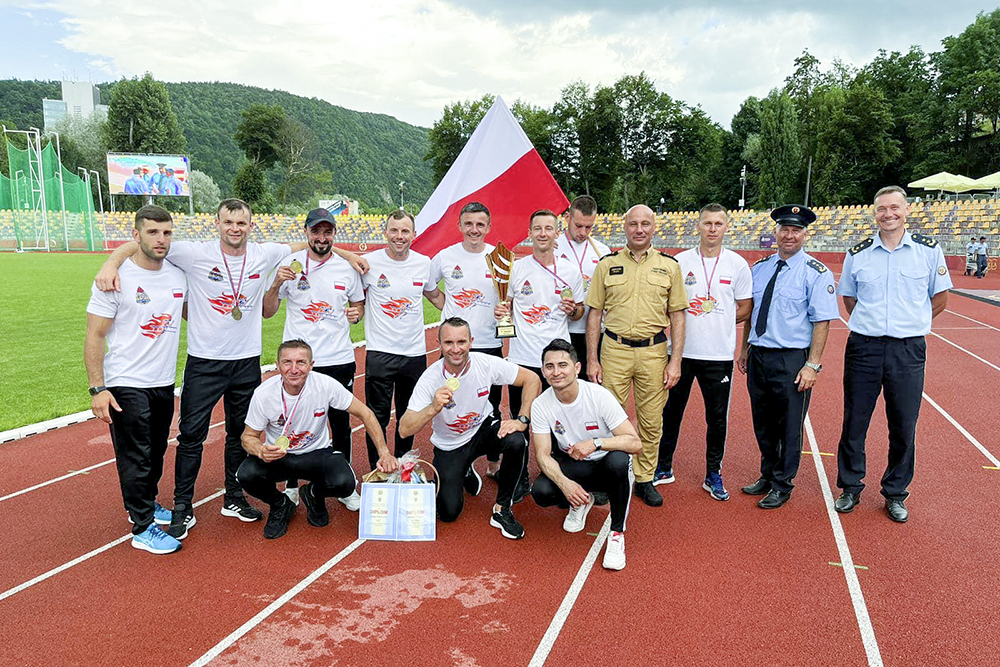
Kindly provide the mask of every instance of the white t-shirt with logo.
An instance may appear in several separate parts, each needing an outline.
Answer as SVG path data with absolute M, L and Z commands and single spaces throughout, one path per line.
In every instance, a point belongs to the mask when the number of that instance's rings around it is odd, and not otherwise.
M 367 350 L 412 357 L 426 355 L 423 312 L 423 292 L 433 287 L 430 281 L 430 260 L 425 256 L 410 250 L 406 259 L 399 261 L 391 259 L 384 248 L 365 255 L 370 267 L 363 279 L 366 295 L 365 329 Z
M 567 237 L 565 232 L 558 237 L 555 254 L 576 264 L 581 273 L 583 284 L 583 291 L 578 301 L 585 302 L 589 289 L 591 278 L 600 258 L 610 253 L 610 248 L 599 240 L 590 237 L 582 243 L 578 243 Z M 584 315 L 578 320 L 569 322 L 568 328 L 571 333 L 586 333 L 586 323 L 590 308 L 585 306 Z
M 553 388 L 546 389 L 531 405 L 531 420 L 532 432 L 536 434 L 551 434 L 554 442 L 562 452 L 568 452 L 571 446 L 588 439 L 613 437 L 613 430 L 628 420 L 627 414 L 608 389 L 580 379 L 578 395 L 572 403 L 567 404 L 560 402 Z M 602 450 L 593 452 L 583 460 L 596 462 L 608 453 Z
M 553 276 L 553 266 L 543 267 L 532 255 L 513 262 L 509 295 L 513 297 L 513 319 L 517 337 L 510 339 L 508 359 L 516 364 L 533 368 L 541 368 L 541 354 L 544 347 L 554 339 L 570 341 L 568 325 L 569 316 L 559 309 L 561 291 L 568 287 L 572 290 L 574 302 L 580 303 L 583 296 L 583 282 L 580 272 L 573 263 L 557 255 Z
M 215 360 L 234 360 L 260 356 L 262 347 L 262 296 L 269 286 L 268 276 L 291 251 L 286 244 L 247 242 L 244 256 L 234 257 L 223 255 L 220 240 L 200 242 L 173 242 L 168 253 L 169 260 L 185 272 L 190 290 L 188 310 L 189 320 L 187 340 L 188 354 L 201 358 Z M 236 321 L 231 314 L 236 301 L 234 290 L 239 290 L 238 304 L 243 317 Z
M 149 388 L 173 386 L 175 382 L 181 319 L 187 288 L 184 272 L 165 260 L 158 271 L 147 270 L 135 265 L 130 256 L 119 269 L 121 291 L 102 292 L 92 285 L 92 294 L 87 309 L 89 314 L 113 320 L 106 339 L 108 348 L 103 361 L 104 385 L 111 387 Z
M 499 347 L 503 344 L 496 337 L 496 323 L 493 313 L 497 301 L 495 289 L 486 256 L 495 249 L 492 245 L 484 244 L 484 250 L 477 254 L 468 251 L 459 243 L 441 250 L 431 262 L 430 281 L 432 286 L 444 279 L 445 304 L 441 319 L 458 316 L 469 322 L 473 341 L 473 349 L 490 349 Z
M 685 343 L 682 357 L 691 359 L 733 361 L 736 345 L 736 301 L 752 298 L 753 284 L 750 268 L 746 260 L 736 252 L 723 248 L 718 258 L 702 258 L 699 248 L 692 248 L 676 255 L 684 280 L 689 303 L 685 318 Z M 707 288 L 711 279 L 711 290 Z
M 444 408 L 433 418 L 431 441 L 434 446 L 445 451 L 454 450 L 470 442 L 483 422 L 493 414 L 493 408 L 489 401 L 489 393 L 492 385 L 509 385 L 515 381 L 519 370 L 518 366 L 506 360 L 479 352 L 470 352 L 468 370 L 458 377 L 460 385 L 453 395 L 452 403 Z M 436 391 L 445 385 L 447 378 L 452 376 L 444 371 L 443 360 L 439 359 L 424 371 L 416 384 L 407 409 L 418 412 L 432 404 Z
M 281 375 L 276 375 L 263 382 L 253 393 L 245 422 L 252 429 L 264 432 L 266 444 L 274 444 L 277 438 L 284 435 L 290 439 L 288 454 L 301 454 L 331 446 L 327 414 L 330 409 L 346 411 L 352 403 L 354 395 L 331 377 L 315 372 L 310 372 L 300 394 L 293 396 L 284 391 Z
M 352 302 L 364 301 L 364 290 L 361 277 L 345 259 L 331 253 L 325 261 L 318 263 L 308 258 L 308 249 L 291 254 L 287 262 L 298 260 L 304 269 L 297 277 L 282 284 L 278 292 L 279 298 L 287 301 L 283 340 L 301 339 L 309 343 L 313 350 L 313 358 L 316 366 L 328 366 L 352 363 L 355 359 L 354 349 L 350 337 L 350 326 L 344 310 Z

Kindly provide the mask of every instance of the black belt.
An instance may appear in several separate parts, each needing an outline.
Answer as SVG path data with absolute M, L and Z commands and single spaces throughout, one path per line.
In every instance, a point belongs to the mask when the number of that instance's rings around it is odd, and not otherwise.
M 609 330 L 605 329 L 605 335 L 619 343 L 630 347 L 637 348 L 646 347 L 666 342 L 667 338 L 665 332 L 660 332 L 650 339 L 638 340 L 633 340 L 622 337 Z
M 851 331 L 850 336 L 858 337 L 868 342 L 878 342 L 889 343 L 901 341 L 907 341 L 911 340 L 924 339 L 924 336 L 899 337 L 883 336 L 870 336 Z

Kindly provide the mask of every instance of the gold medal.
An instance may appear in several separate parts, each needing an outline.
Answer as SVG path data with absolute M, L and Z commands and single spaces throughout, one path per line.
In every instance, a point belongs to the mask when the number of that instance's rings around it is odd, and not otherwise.
M 460 380 L 456 377 L 451 377 L 446 380 L 446 387 L 452 391 L 457 391 L 460 386 Z
M 296 259 L 291 262 L 290 267 L 294 273 L 298 274 L 303 271 L 303 266 L 300 261 Z
M 707 300 L 702 303 L 701 308 L 704 313 L 709 313 L 713 311 L 715 306 L 714 302 L 710 300 Z
M 571 288 L 567 287 L 561 291 L 560 295 L 563 300 L 571 300 L 573 297 L 573 292 Z
M 231 314 L 234 320 L 239 321 L 242 317 L 242 313 L 238 305 L 234 305 L 232 309 Z
M 283 451 L 287 450 L 290 444 L 290 439 L 286 436 L 282 435 L 276 439 L 274 444 Z

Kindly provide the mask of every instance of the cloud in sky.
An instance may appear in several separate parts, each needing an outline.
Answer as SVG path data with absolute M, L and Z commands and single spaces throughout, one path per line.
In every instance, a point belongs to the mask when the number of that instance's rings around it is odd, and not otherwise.
M 32 42 L 40 58 L 0 64 L 0 76 L 58 78 L 73 70 L 101 80 L 150 72 L 166 81 L 230 81 L 318 97 L 348 108 L 384 113 L 429 127 L 448 103 L 492 93 L 549 107 L 569 81 L 611 84 L 622 75 L 645 71 L 661 90 L 692 105 L 699 104 L 724 127 L 747 95 L 764 95 L 792 72 L 793 61 L 806 47 L 827 65 L 836 57 L 859 66 L 882 48 L 905 51 L 913 43 L 935 51 L 943 37 L 961 32 L 985 6 L 960 0 L 949 4 L 947 15 L 941 15 L 940 3 L 923 0 L 887 3 L 847 0 L 841 3 L 755 2 L 681 0 L 666 5 L 660 1 L 550 0 L 545 3 L 509 0 L 500 7 L 490 0 L 374 0 L 355 2 L 245 0 L 238 6 L 217 0 L 173 0 L 168 3 L 49 0 L 40 3 L 0 0 L 0 19 L 15 18 L 24 29 L 22 48 Z

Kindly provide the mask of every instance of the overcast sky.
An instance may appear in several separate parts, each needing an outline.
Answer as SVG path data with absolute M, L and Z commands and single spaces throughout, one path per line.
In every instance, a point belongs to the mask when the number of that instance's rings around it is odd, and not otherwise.
M 993 11 L 997 4 L 959 0 L 796 2 L 788 0 L 619 0 L 505 0 L 368 0 L 361 2 L 320 0 L 164 1 L 45 0 L 41 2 L 0 0 L 0 22 L 5 38 L 0 51 L 0 78 L 108 81 L 149 72 L 164 81 L 225 81 L 278 89 L 325 100 L 351 109 L 384 113 L 427 128 L 439 117 L 444 104 L 492 93 L 549 107 L 558 98 L 562 87 L 573 80 L 610 84 L 622 75 L 646 71 L 662 92 L 701 108 L 727 129 L 740 103 L 749 95 L 763 96 L 793 71 L 793 61 L 806 47 L 827 66 L 835 57 L 860 67 L 881 49 L 906 51 L 914 43 L 928 52 L 940 50 L 942 37 L 959 34 L 982 11 Z

